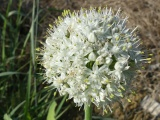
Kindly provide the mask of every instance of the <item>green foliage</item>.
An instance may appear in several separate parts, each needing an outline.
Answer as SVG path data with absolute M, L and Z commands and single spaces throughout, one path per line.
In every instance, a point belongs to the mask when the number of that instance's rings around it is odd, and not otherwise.
M 54 100 L 49 109 L 49 111 L 47 116 L 47 120 L 56 120 L 55 115 L 55 109 L 57 105 L 57 104 Z
M 8 0 L 8 3 L 6 12 L 0 12 L 0 28 L 0 60 L 0 105 L 1 103 L 0 112 L 0 119 L 9 120 L 45 120 L 47 117 L 47 113 L 55 115 L 56 119 L 60 118 L 63 113 L 69 109 L 69 106 L 62 109 L 66 98 L 66 96 L 62 97 L 53 96 L 55 91 L 52 87 L 46 87 L 48 86 L 44 81 L 42 74 L 37 73 L 43 73 L 36 59 L 36 49 L 39 45 L 37 41 L 39 36 L 38 31 L 38 27 L 39 21 L 38 21 L 40 9 L 39 11 L 39 0 L 33 0 L 33 7 L 28 11 L 23 10 L 22 6 L 23 0 L 18 0 L 17 6 L 19 7 L 15 10 L 13 6 L 13 0 Z M 56 100 L 57 100 L 61 103 L 56 107 Z M 48 112 L 49 109 L 49 113 Z

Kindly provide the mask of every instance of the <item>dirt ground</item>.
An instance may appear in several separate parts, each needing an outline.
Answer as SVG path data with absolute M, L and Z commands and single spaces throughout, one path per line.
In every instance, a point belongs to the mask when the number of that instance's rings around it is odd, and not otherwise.
M 145 65 L 145 69 L 140 72 L 134 80 L 132 84 L 132 86 L 134 89 L 136 93 L 135 95 L 131 94 L 129 94 L 129 98 L 131 99 L 131 102 L 127 102 L 126 100 L 122 100 L 122 104 L 118 103 L 118 102 L 113 104 L 112 106 L 114 111 L 110 116 L 118 120 L 148 120 L 155 119 L 160 120 L 160 118 L 156 117 L 157 116 L 152 116 L 151 111 L 148 110 L 149 108 L 145 110 L 141 107 L 141 103 L 144 97 L 148 96 L 159 103 L 160 103 L 160 89 L 159 91 L 160 85 L 160 0 L 41 0 L 40 3 L 40 7 L 45 9 L 47 14 L 45 20 L 46 18 L 47 22 L 44 21 L 42 26 L 47 29 L 49 22 L 49 20 L 51 24 L 61 12 L 50 11 L 48 12 L 48 8 L 54 8 L 57 10 L 69 9 L 72 10 L 78 10 L 82 7 L 87 8 L 91 7 L 89 6 L 96 7 L 100 6 L 104 7 L 106 6 L 110 8 L 110 7 L 115 11 L 121 8 L 121 9 L 123 16 L 127 16 L 129 17 L 128 22 L 128 26 L 133 27 L 138 26 L 138 30 L 137 33 L 140 37 L 144 44 L 144 47 L 148 49 L 148 53 L 149 53 L 153 54 L 152 58 L 152 62 L 149 64 Z M 71 119 L 69 116 L 69 112 L 73 112 L 75 110 L 72 110 L 67 113 L 68 117 L 68 119 L 78 120 L 82 120 L 83 116 L 82 117 L 83 113 L 82 114 L 77 112 Z M 94 110 L 94 114 L 99 115 L 101 115 L 101 111 L 95 108 Z M 46 32 L 41 31 L 44 33 Z M 66 119 L 65 117 L 64 120 Z

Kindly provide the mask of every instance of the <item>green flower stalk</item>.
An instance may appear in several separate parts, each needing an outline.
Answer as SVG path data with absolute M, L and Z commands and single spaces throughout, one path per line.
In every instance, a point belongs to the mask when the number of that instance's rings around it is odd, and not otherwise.
M 127 18 L 122 18 L 120 15 L 120 11 L 119 9 L 115 15 L 111 9 L 103 8 L 104 9 L 98 8 L 90 8 L 90 10 L 81 9 L 79 12 L 71 12 L 68 10 L 66 10 L 62 13 L 63 17 L 59 17 L 56 22 L 56 26 L 52 27 L 48 31 L 49 34 L 44 45 L 44 48 L 42 52 L 43 56 L 42 60 L 42 64 L 45 68 L 46 81 L 56 88 L 59 91 L 60 95 L 68 94 L 70 100 L 72 97 L 76 105 L 81 107 L 82 105 L 88 106 L 86 110 L 87 112 L 90 108 L 89 107 L 93 102 L 97 107 L 101 107 L 104 109 L 110 105 L 109 104 L 123 96 L 123 93 L 131 81 L 134 75 L 134 73 L 139 67 L 144 60 L 144 56 L 140 46 L 140 41 L 138 37 L 134 34 L 135 29 L 132 30 L 126 27 Z

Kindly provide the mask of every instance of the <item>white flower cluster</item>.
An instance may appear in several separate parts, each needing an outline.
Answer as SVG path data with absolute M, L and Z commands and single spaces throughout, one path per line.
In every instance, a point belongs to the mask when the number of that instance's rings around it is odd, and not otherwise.
M 93 8 L 89 10 L 82 9 L 78 12 L 71 13 L 69 10 L 65 10 L 62 15 L 64 16 L 60 18 L 56 21 L 57 25 L 49 30 L 49 36 L 46 40 L 46 43 L 43 52 L 43 65 L 46 71 L 46 78 L 47 82 L 51 83 L 59 92 L 62 95 L 69 94 L 69 99 L 73 98 L 74 102 L 79 106 L 86 104 L 94 103 L 97 107 L 104 107 L 117 98 L 123 97 L 123 92 L 125 88 L 130 82 L 134 72 L 142 61 L 142 53 L 140 47 L 139 48 L 140 43 L 138 37 L 134 34 L 134 30 L 131 30 L 126 27 L 127 18 L 121 18 L 119 14 L 120 10 L 114 15 L 111 9 L 104 8 L 104 9 L 99 8 L 97 9 Z

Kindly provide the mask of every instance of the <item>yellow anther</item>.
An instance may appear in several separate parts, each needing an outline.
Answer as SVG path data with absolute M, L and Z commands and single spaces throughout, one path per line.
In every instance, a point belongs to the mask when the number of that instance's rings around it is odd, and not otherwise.
M 75 12 L 73 12 L 69 14 L 72 16 L 75 16 Z
M 140 67 L 144 70 L 146 68 L 144 67 Z
M 62 16 L 64 16 L 65 18 L 66 14 L 66 10 L 64 10 L 62 14 Z
M 136 95 L 136 92 L 134 91 L 131 92 L 133 93 L 131 94 Z
M 125 91 L 125 88 L 122 86 L 120 86 L 121 89 Z
M 109 27 L 112 25 L 110 24 L 106 25 Z
M 121 93 L 120 96 L 121 97 L 123 98 L 124 97 Z
M 54 92 L 54 96 L 56 96 L 57 92 Z
M 36 51 L 40 51 L 40 48 L 36 48 Z
M 116 40 L 119 40 L 119 37 L 116 37 Z
M 107 114 L 108 114 L 108 112 L 105 108 L 104 112 Z
M 94 99 L 92 97 L 91 101 L 94 102 Z
M 85 12 L 84 15 L 85 18 L 87 16 Z
M 50 23 L 49 26 L 50 28 L 54 28 L 53 27 Z
M 130 39 L 127 39 L 127 42 L 130 42 Z
M 150 58 L 145 59 L 149 61 L 152 59 Z
M 129 46 L 130 50 L 132 47 L 133 46 Z
M 101 11 L 101 7 L 98 7 L 98 13 L 102 12 Z
M 119 88 L 118 91 L 118 92 L 122 92 Z
M 90 81 L 87 79 L 85 79 L 84 82 L 87 83 Z
M 114 95 L 112 94 L 110 94 L 110 98 L 114 98 Z
M 90 6 L 90 10 L 93 10 L 95 8 L 91 7 Z
M 123 46 L 122 50 L 126 50 L 126 46 Z
M 36 60 L 38 60 L 38 58 L 40 57 L 36 56 Z
M 78 19 L 78 23 L 81 23 L 81 21 L 82 20 Z
M 66 15 L 70 14 L 69 13 L 69 10 L 66 10 Z
M 61 21 L 62 21 L 62 19 L 59 15 L 58 17 L 58 20 Z
M 105 81 L 106 83 L 110 83 L 109 79 L 106 79 Z
M 131 100 L 129 99 L 126 100 L 129 102 L 131 102 Z

